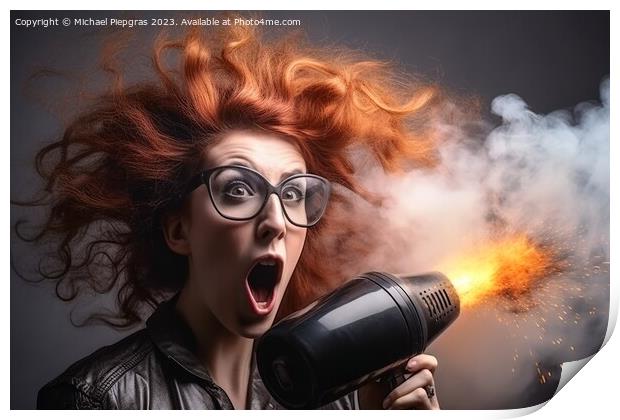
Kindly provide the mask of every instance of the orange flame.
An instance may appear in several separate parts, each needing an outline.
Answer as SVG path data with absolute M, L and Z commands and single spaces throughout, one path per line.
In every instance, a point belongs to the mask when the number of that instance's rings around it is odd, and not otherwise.
M 549 273 L 554 264 L 554 258 L 550 251 L 536 245 L 524 235 L 516 235 L 477 247 L 470 253 L 444 265 L 443 271 L 451 280 L 460 298 L 462 307 L 472 306 L 481 303 L 487 298 L 494 296 L 505 296 L 515 299 L 526 294 L 531 288 L 534 282 Z

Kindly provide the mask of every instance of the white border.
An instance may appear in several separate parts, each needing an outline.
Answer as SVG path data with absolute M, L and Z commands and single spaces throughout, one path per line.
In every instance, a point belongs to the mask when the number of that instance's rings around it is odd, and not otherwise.
M 612 1 L 591 0 L 586 3 L 580 2 L 523 0 L 516 2 L 469 1 L 465 3 L 456 1 L 423 3 L 385 0 L 380 2 L 348 3 L 318 0 L 302 4 L 296 2 L 271 0 L 258 2 L 236 0 L 199 2 L 182 0 L 170 2 L 108 0 L 100 3 L 83 3 L 75 1 L 55 1 L 52 6 L 66 10 L 197 10 L 201 9 L 220 10 L 334 10 L 350 9 L 352 5 L 360 9 L 374 9 L 379 5 L 386 9 L 415 9 L 424 10 L 443 8 L 461 10 L 464 4 L 473 9 L 490 9 L 503 10 L 526 9 L 537 10 L 582 8 L 586 4 L 588 9 L 612 10 Z M 592 358 L 587 367 L 580 372 L 543 408 L 534 412 L 530 418 L 564 417 L 568 418 L 600 416 L 606 418 L 608 413 L 617 411 L 615 404 L 617 397 L 615 383 L 618 373 L 618 361 L 615 356 L 619 347 L 617 336 L 609 338 L 617 318 L 618 306 L 618 291 L 614 264 L 610 264 L 611 286 L 610 324 L 604 349 Z M 534 409 L 478 411 L 446 411 L 435 413 L 391 413 L 395 416 L 435 417 L 448 418 L 509 418 L 526 414 Z M 7 161 L 10 157 L 9 142 L 9 125 L 10 95 L 5 95 L 2 114 L 5 141 L 1 142 L 2 155 Z M 5 407 L 8 411 L 10 405 L 9 374 L 10 364 L 9 345 L 2 347 L 5 373 L 1 393 Z M 49 10 L 50 2 L 40 0 L 27 2 L 8 1 L 9 8 L 16 10 Z M 4 331 L 8 338 L 10 329 L 9 282 L 5 281 L 3 313 Z M 611 181 L 618 179 L 618 146 L 612 141 L 611 148 Z M 618 261 L 618 249 L 614 242 L 617 237 L 617 223 L 612 216 L 611 225 L 611 261 Z M 9 171 L 10 161 L 3 164 L 4 172 L 0 184 L 5 197 L 10 195 Z M 9 57 L 10 45 L 10 25 L 6 25 L 2 44 L 4 57 Z M 617 36 L 614 28 L 620 23 L 611 10 L 611 42 L 615 45 Z M 251 412 L 253 417 L 267 416 L 271 418 L 288 415 L 284 413 Z M 236 413 L 209 413 L 208 416 L 229 416 L 248 415 L 248 411 Z M 611 139 L 616 129 L 613 122 L 618 120 L 616 107 L 612 107 Z M 77 413 L 44 413 L 52 417 L 69 417 L 81 415 Z M 146 414 L 135 412 L 114 413 L 115 417 L 141 416 Z M 9 248 L 1 256 L 4 268 L 9 269 Z M 616 68 L 617 54 L 611 53 L 611 80 Z M 33 414 L 26 411 L 10 411 L 11 415 L 16 417 L 29 416 Z M 612 194 L 611 214 L 617 214 L 617 197 Z M 9 63 L 1 68 L 6 84 L 9 79 Z M 375 413 L 360 411 L 355 416 L 373 418 Z M 198 412 L 188 412 L 183 415 L 201 417 L 208 414 Z M 149 418 L 169 415 L 169 413 L 148 413 Z M 611 98 L 615 98 L 615 81 L 612 80 Z M 331 416 L 347 414 L 330 412 L 320 414 Z M 91 413 L 96 417 L 102 415 L 107 417 L 111 413 Z M 305 412 L 299 412 L 295 416 L 313 416 Z M 9 238 L 7 222 L 5 238 Z M 566 373 L 572 368 L 566 363 Z

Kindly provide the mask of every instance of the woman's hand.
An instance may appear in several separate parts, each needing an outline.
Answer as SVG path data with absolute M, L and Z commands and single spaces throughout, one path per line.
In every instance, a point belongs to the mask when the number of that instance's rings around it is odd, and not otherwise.
M 407 363 L 406 370 L 410 375 L 405 381 L 389 393 L 383 401 L 383 409 L 440 409 L 437 397 L 435 393 L 434 380 L 433 375 L 438 365 L 437 359 L 431 355 L 421 354 L 410 359 Z

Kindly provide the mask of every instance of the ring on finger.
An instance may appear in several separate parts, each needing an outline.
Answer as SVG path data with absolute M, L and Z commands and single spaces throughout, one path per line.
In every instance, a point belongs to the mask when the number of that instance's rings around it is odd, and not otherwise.
M 427 385 L 423 387 L 429 399 L 432 399 L 435 395 L 435 387 L 432 385 Z

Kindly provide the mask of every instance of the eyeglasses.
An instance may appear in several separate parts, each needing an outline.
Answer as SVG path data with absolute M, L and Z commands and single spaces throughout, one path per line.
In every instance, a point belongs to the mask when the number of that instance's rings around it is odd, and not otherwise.
M 217 212 L 224 218 L 238 221 L 249 220 L 257 216 L 265 206 L 269 197 L 274 193 L 278 196 L 286 217 L 292 224 L 301 227 L 310 227 L 316 224 L 322 216 L 327 206 L 331 190 L 329 181 L 319 176 L 311 174 L 299 174 L 293 175 L 281 181 L 278 185 L 274 186 L 258 172 L 246 167 L 232 165 L 212 168 L 202 172 L 191 179 L 183 195 L 191 193 L 202 184 L 207 186 L 210 198 Z

